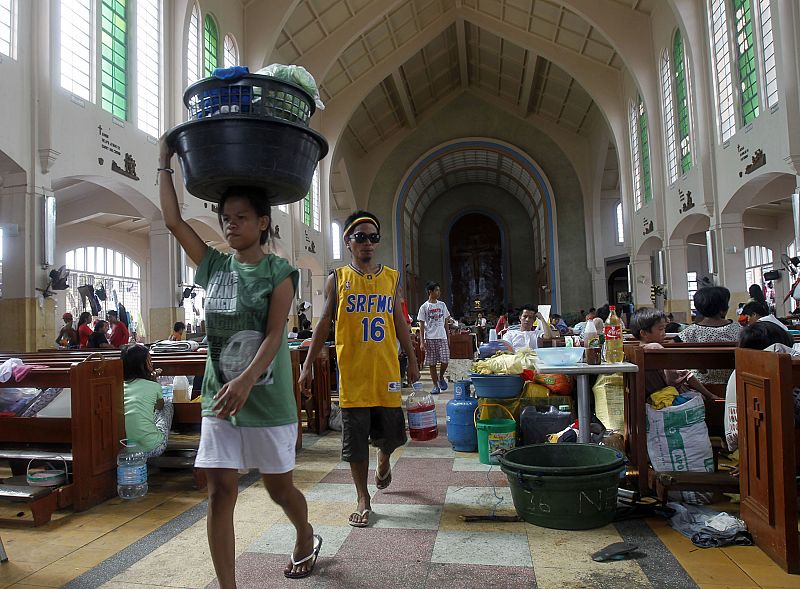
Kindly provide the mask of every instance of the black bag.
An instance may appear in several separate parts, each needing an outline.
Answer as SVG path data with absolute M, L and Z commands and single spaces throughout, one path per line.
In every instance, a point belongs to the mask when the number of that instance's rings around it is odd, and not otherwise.
M 571 413 L 559 411 L 545 413 L 538 411 L 536 407 L 532 406 L 528 406 L 523 409 L 520 418 L 521 445 L 527 445 L 541 443 L 545 443 L 549 434 L 558 433 L 573 423 L 574 419 Z

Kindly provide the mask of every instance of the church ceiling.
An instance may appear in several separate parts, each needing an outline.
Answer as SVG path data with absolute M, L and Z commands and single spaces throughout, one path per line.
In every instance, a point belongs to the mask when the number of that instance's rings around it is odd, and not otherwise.
M 526 34 L 556 46 L 558 50 L 575 54 L 591 63 L 619 71 L 623 69 L 622 60 L 609 41 L 594 27 L 580 16 L 554 0 L 386 0 L 387 10 L 355 36 L 333 62 L 320 84 L 323 102 L 330 102 L 399 50 L 411 48 L 420 43 L 419 38 L 449 17 L 452 23 L 376 86 L 355 110 L 347 126 L 346 136 L 355 147 L 365 153 L 404 128 L 411 127 L 447 95 L 467 89 L 507 103 L 509 110 L 521 117 L 537 115 L 572 133 L 582 134 L 589 128 L 597 107 L 579 83 L 555 64 L 473 23 L 482 20 Z M 303 63 L 303 56 L 314 51 L 332 34 L 345 32 L 349 22 L 368 10 L 374 10 L 374 0 L 301 0 L 282 31 L 277 44 L 277 52 L 285 62 Z M 635 11 L 649 13 L 653 0 L 613 0 Z

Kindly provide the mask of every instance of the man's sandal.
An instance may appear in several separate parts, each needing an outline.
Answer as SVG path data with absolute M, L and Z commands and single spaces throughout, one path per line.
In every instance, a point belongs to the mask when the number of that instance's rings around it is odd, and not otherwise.
M 388 488 L 392 481 L 392 471 L 391 464 L 388 465 L 388 469 L 382 477 L 379 473 L 380 463 L 379 460 L 376 465 L 375 472 L 375 484 L 378 490 L 382 490 Z
M 284 577 L 291 579 L 299 579 L 307 577 L 313 572 L 323 541 L 321 536 L 317 534 L 313 534 L 314 543 L 313 552 L 301 560 L 295 561 L 293 553 L 290 554 L 290 560 L 293 568 L 306 562 L 312 560 L 310 567 L 304 572 L 300 572 L 296 573 L 291 571 L 284 571 Z
M 350 526 L 355 527 L 361 528 L 365 528 L 369 526 L 369 521 L 371 513 L 371 510 L 368 508 L 361 511 L 354 511 L 350 516 L 348 522 Z M 358 516 L 361 520 L 354 520 L 353 517 Z M 366 517 L 366 521 L 361 521 L 365 515 Z

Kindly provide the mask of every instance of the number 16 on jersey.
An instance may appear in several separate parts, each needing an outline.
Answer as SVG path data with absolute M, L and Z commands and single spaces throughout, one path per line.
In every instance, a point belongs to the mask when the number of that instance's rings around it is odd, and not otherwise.
M 361 322 L 363 330 L 363 341 L 366 342 L 372 341 L 377 342 L 383 341 L 385 334 L 385 321 L 383 317 L 375 317 L 370 321 L 370 317 L 364 317 Z

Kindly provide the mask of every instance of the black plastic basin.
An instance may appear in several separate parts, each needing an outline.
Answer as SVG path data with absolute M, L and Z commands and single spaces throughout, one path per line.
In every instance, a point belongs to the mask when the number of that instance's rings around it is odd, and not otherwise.
M 183 173 L 186 189 L 195 196 L 204 200 L 218 202 L 228 187 L 245 186 L 262 190 L 271 205 L 285 204 L 301 200 L 308 192 L 317 164 L 328 152 L 328 142 L 317 132 L 302 125 L 270 118 L 228 114 L 181 123 L 168 133 L 167 140 L 177 154 Z

